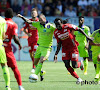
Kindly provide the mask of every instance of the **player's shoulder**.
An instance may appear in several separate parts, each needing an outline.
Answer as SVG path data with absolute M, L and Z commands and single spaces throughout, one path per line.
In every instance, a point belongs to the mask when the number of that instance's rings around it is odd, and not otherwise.
M 86 30 L 89 30 L 89 27 L 85 25 L 84 24 L 84 28 L 86 28 Z
M 4 18 L 0 16 L 0 23 L 5 23 L 6 22 Z

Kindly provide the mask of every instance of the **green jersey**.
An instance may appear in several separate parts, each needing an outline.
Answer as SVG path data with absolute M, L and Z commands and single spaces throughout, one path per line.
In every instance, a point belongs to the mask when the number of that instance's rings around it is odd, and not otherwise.
M 94 38 L 94 41 L 92 42 L 96 43 L 100 43 L 100 32 L 99 34 L 100 29 L 99 29 L 95 31 L 94 31 L 91 36 L 92 37 Z M 93 51 L 100 50 L 100 46 L 91 46 L 91 50 Z
M 2 36 L 3 32 L 7 31 L 6 30 L 6 23 L 5 19 L 0 16 L 0 45 L 4 44 L 3 43 L 3 39 Z
M 76 37 L 75 36 L 76 40 L 77 41 L 78 41 L 80 46 L 85 46 L 87 43 L 86 36 L 79 32 L 80 31 L 75 31 L 74 34 Z M 84 27 L 83 25 L 81 29 L 89 36 L 90 36 L 90 31 L 89 27 L 88 27 L 84 25 Z
M 39 46 L 46 47 L 51 47 L 52 45 L 53 39 L 53 35 L 55 28 L 54 24 L 48 23 L 47 22 L 44 26 L 39 23 L 41 22 L 32 22 L 32 25 L 37 28 L 39 36 L 39 38 L 38 42 Z

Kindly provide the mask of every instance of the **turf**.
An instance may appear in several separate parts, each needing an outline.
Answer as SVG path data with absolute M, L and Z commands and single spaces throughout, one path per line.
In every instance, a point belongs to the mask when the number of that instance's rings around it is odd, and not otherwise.
M 47 71 L 46 72 L 46 75 L 43 77 L 45 77 L 44 81 L 41 82 L 39 79 L 37 83 L 30 83 L 28 78 L 31 73 L 31 71 L 30 73 L 32 65 L 31 61 L 17 61 L 18 67 L 21 73 L 22 78 L 22 82 L 23 86 L 25 89 L 26 90 L 92 90 L 97 89 L 95 90 L 100 90 L 100 84 L 93 83 L 94 78 L 95 74 L 95 70 L 93 66 L 93 63 L 91 62 L 89 62 L 88 75 L 83 75 L 83 71 L 82 71 L 79 69 L 76 70 L 76 71 L 80 77 L 81 78 L 82 78 L 84 82 L 85 80 L 89 82 L 89 84 L 84 84 L 83 86 L 80 82 L 80 84 L 76 84 L 76 79 L 74 78 L 70 75 L 68 73 L 65 67 L 64 66 L 63 62 L 56 62 L 58 63 L 50 62 L 45 62 L 43 66 L 43 70 Z M 18 90 L 18 86 L 13 74 L 13 73 L 10 68 L 9 71 L 10 69 L 11 85 L 12 90 Z M 5 90 L 5 84 L 2 73 L 2 69 L 0 67 L 0 90 Z

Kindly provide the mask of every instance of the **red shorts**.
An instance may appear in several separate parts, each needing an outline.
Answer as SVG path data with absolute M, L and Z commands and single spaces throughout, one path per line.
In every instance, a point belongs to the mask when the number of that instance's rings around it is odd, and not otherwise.
M 8 67 L 14 68 L 18 66 L 17 65 L 15 57 L 12 51 L 10 50 L 8 51 L 6 51 L 7 63 Z
M 29 51 L 29 52 L 36 51 L 37 47 L 38 47 L 37 42 L 35 43 L 29 43 L 28 41 Z
M 74 50 L 62 50 L 62 60 L 69 60 L 74 61 L 78 61 L 78 59 L 79 53 L 77 49 L 72 49 Z

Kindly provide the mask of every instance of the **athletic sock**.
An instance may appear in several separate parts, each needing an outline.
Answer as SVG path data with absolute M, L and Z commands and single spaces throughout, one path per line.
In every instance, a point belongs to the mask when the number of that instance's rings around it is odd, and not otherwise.
M 33 65 L 32 65 L 34 69 L 35 67 L 34 62 L 34 58 L 32 58 L 32 61 Z
M 16 67 L 12 69 L 14 73 L 14 75 L 17 81 L 18 85 L 20 85 L 21 87 L 22 83 L 21 76 L 19 69 L 18 71 L 18 67 Z
M 2 67 L 3 73 L 3 74 L 5 81 L 7 87 L 10 87 L 10 75 L 9 71 L 8 66 L 4 66 Z
M 84 72 L 87 72 L 88 64 L 88 59 L 87 58 L 83 61 L 84 65 Z
M 35 70 L 35 74 L 38 75 L 40 73 L 43 63 L 39 63 L 36 68 Z
M 72 76 L 78 79 L 79 77 L 72 67 L 70 67 L 67 69 L 71 74 Z

